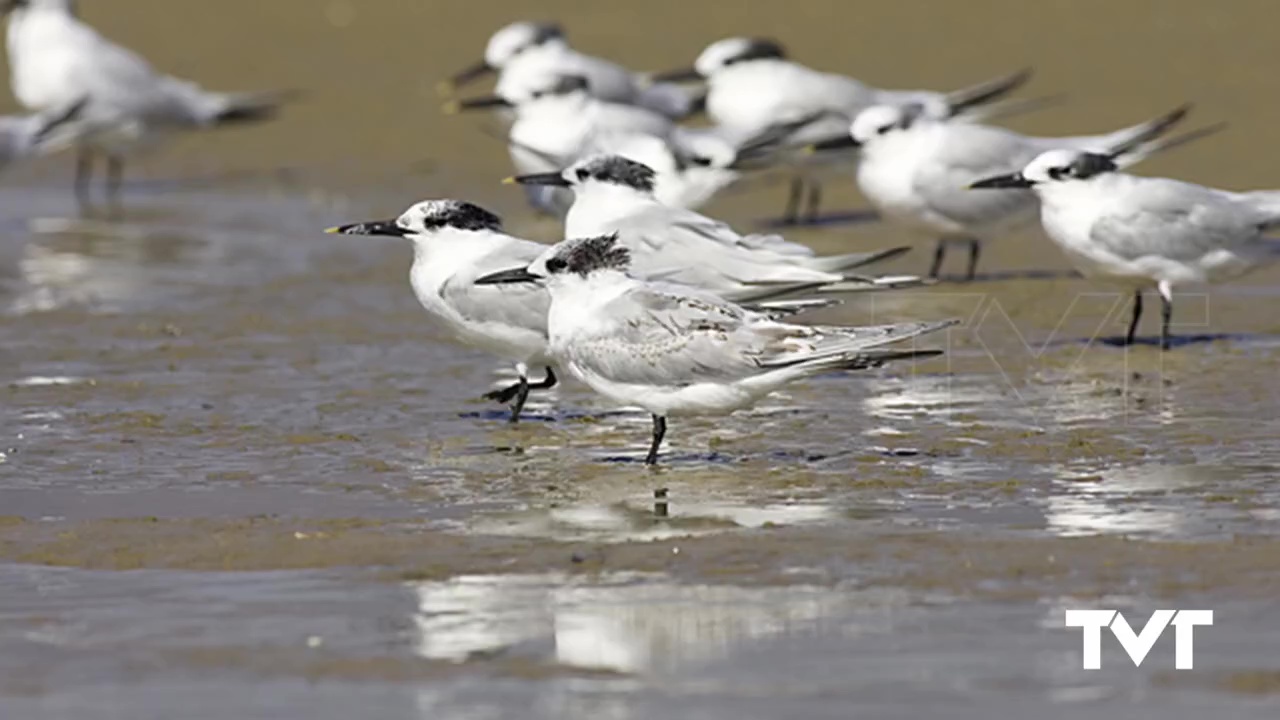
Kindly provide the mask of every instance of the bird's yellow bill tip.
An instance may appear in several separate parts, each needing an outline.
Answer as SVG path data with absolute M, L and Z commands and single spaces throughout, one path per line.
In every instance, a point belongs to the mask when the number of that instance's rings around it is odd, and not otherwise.
M 816 145 L 806 145 L 802 150 L 802 155 L 807 156 L 811 156 L 817 154 L 818 149 Z
M 505 185 L 510 185 L 517 184 L 518 180 L 516 176 L 509 176 L 502 179 L 501 183 Z
M 456 100 L 449 100 L 442 105 L 442 112 L 447 115 L 458 114 L 461 110 L 461 103 Z
M 341 234 L 342 226 L 332 226 L 334 227 L 329 227 L 324 230 L 325 234 Z

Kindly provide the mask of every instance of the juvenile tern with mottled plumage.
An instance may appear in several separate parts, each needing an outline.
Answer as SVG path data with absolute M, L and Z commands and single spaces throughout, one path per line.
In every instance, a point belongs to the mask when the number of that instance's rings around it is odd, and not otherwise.
M 545 283 L 551 296 L 548 324 L 551 351 L 559 364 L 597 392 L 620 404 L 641 407 L 653 416 L 653 437 L 644 463 L 654 465 L 671 416 L 724 415 L 751 405 L 786 384 L 822 373 L 878 367 L 889 361 L 935 356 L 941 351 L 886 348 L 953 325 L 953 321 L 898 324 L 868 327 L 808 326 L 791 324 L 745 309 L 714 294 L 685 286 L 639 280 L 628 274 L 631 254 L 614 235 L 567 240 L 548 250 L 526 268 L 516 268 L 477 279 L 479 284 Z

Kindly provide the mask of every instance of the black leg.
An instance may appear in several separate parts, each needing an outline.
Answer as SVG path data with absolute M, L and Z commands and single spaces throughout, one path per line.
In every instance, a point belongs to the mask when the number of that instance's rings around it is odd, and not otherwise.
M 811 182 L 809 186 L 808 201 L 805 218 L 807 223 L 811 224 L 817 221 L 821 204 L 822 194 L 822 188 L 820 184 L 816 182 Z
M 76 171 L 74 183 L 75 194 L 82 213 L 88 211 L 91 205 L 90 190 L 90 185 L 93 163 L 93 156 L 92 151 L 86 148 L 80 148 L 77 152 Z
M 1162 315 L 1161 336 L 1160 341 L 1162 351 L 1168 351 L 1171 347 L 1171 337 L 1169 328 L 1172 315 L 1172 298 L 1161 292 L 1162 308 Z
M 973 281 L 976 275 L 976 271 L 981 251 L 981 239 L 971 237 L 966 240 L 969 246 L 969 264 L 966 279 L 969 281 Z
M 1139 325 L 1139 321 L 1143 308 L 1143 298 L 1142 291 L 1139 287 L 1134 293 L 1133 308 L 1132 315 L 1125 341 L 1125 346 L 1130 346 L 1135 342 L 1136 332 Z
M 530 389 L 542 390 L 554 388 L 558 382 L 557 378 L 552 367 L 548 366 L 545 369 L 545 376 L 542 381 L 529 385 Z
M 946 237 L 937 239 L 935 250 L 934 260 L 929 272 L 928 277 L 932 279 L 938 279 L 945 255 L 947 246 L 950 241 Z
M 652 415 L 653 423 L 653 434 L 651 447 L 645 461 L 645 465 L 656 465 L 657 461 L 659 448 L 665 435 L 666 429 L 666 420 L 664 416 Z
M 517 423 L 531 389 L 541 390 L 553 388 L 558 384 L 558 379 L 551 367 L 546 366 L 546 375 L 542 381 L 531 385 L 526 376 L 521 376 L 518 382 L 504 388 L 486 393 L 483 398 L 501 403 L 510 403 L 512 410 L 510 422 Z
M 517 385 L 517 393 L 514 401 L 511 405 L 511 415 L 508 421 L 513 424 L 518 423 L 521 414 L 529 394 L 530 386 L 526 378 L 521 378 L 521 380 Z
M 792 179 L 788 201 L 782 219 L 784 224 L 795 224 L 798 220 L 804 188 L 804 180 L 798 176 Z
M 107 179 L 106 192 L 109 205 L 113 213 L 118 213 L 120 209 L 120 190 L 123 176 L 124 162 L 122 158 L 109 154 L 107 164 Z
M 530 386 L 526 377 L 521 376 L 517 382 L 504 388 L 487 393 L 482 397 L 501 403 L 510 403 L 512 411 L 510 422 L 518 422 L 519 416 L 527 399 Z

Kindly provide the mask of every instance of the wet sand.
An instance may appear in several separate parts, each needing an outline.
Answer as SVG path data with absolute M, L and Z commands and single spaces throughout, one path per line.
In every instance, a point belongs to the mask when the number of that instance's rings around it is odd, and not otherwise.
M 988 244 L 983 281 L 853 300 L 813 319 L 843 322 L 957 316 L 944 359 L 853 377 L 820 377 L 733 418 L 674 421 L 662 470 L 640 467 L 649 422 L 570 385 L 533 401 L 531 421 L 509 428 L 500 409 L 480 401 L 498 363 L 445 342 L 427 322 L 406 284 L 409 249 L 392 241 L 323 236 L 326 225 L 390 215 L 422 197 L 464 197 L 499 210 L 514 230 L 549 241 L 559 231 L 496 181 L 509 172 L 505 150 L 468 117 L 441 116 L 435 82 L 474 59 L 491 31 L 524 10 L 512 3 L 181 2 L 83 2 L 87 19 L 169 70 L 220 88 L 305 90 L 278 123 L 181 139 L 130 171 L 123 220 L 76 218 L 67 157 L 45 159 L 0 177 L 0 717 L 10 717 L 599 717 L 1117 717 L 1273 717 L 1280 692 L 1276 598 L 1280 371 L 1279 267 L 1178 299 L 1175 353 L 1108 344 L 1124 331 L 1127 297 L 1069 275 L 1061 255 L 1034 234 Z M 1065 93 L 1064 106 L 1012 122 L 1021 131 L 1076 134 L 1135 122 L 1189 100 L 1198 104 L 1194 125 L 1228 119 L 1230 131 L 1145 163 L 1139 170 L 1234 188 L 1280 187 L 1267 146 L 1275 134 L 1273 2 L 1233 2 L 1228 10 L 1189 2 L 919 2 L 883 4 L 745 2 L 731 17 L 664 0 L 641 7 L 579 2 L 544 2 L 536 15 L 562 19 L 577 45 L 651 70 L 686 62 L 715 37 L 770 32 L 792 46 L 798 59 L 886 86 L 955 87 L 1032 64 L 1031 95 Z M 1103 672 L 1080 671 L 1080 633 L 1061 626 L 1066 607 L 1118 607 L 1137 625 L 1155 608 L 1214 608 L 1216 625 L 1196 632 L 1196 670 L 1174 672 L 1171 636 L 1135 669 L 1114 641 L 1104 640 Z M 788 232 L 823 251 L 868 249 L 916 240 L 884 226 L 863 225 Z M 777 188 L 758 188 L 719 199 L 708 211 L 745 229 L 782 204 Z M 829 186 L 829 208 L 862 207 L 850 181 Z M 921 272 L 932 245 L 926 243 L 885 270 Z M 655 513 L 652 490 L 669 488 L 666 515 Z

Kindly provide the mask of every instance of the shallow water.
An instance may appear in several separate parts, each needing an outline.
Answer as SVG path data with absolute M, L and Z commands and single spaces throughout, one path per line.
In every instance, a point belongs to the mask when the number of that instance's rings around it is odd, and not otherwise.
M 1070 276 L 1058 253 L 1034 235 L 991 244 L 985 281 L 857 299 L 813 319 L 844 322 L 956 316 L 965 322 L 938 341 L 945 358 L 856 377 L 822 376 L 730 418 L 673 420 L 662 470 L 641 468 L 649 421 L 570 385 L 533 399 L 531 420 L 514 428 L 478 396 L 501 377 L 493 360 L 446 343 L 428 324 L 406 284 L 409 249 L 392 241 L 322 235 L 326 225 L 390 215 L 420 197 L 463 196 L 502 211 L 515 231 L 552 240 L 558 227 L 530 216 L 496 179 L 508 173 L 504 151 L 467 119 L 439 116 L 434 81 L 467 62 L 513 7 L 291 0 L 151 3 L 83 3 L 88 19 L 170 69 L 225 87 L 299 87 L 309 94 L 277 124 L 179 141 L 131 173 L 124 218 L 77 217 L 70 199 L 68 158 L 46 159 L 0 178 L 0 717 L 429 717 L 930 717 L 1274 717 L 1280 690 L 1275 596 L 1280 582 L 1280 459 L 1278 269 L 1177 300 L 1175 353 L 1107 344 L 1124 330 L 1127 297 Z M 1037 93 L 1068 93 L 1065 106 L 1015 123 L 1034 132 L 1079 132 L 1137 120 L 1193 98 L 1203 122 L 1230 119 L 1231 131 L 1151 162 L 1143 170 L 1240 188 L 1280 185 L 1261 146 L 1274 135 L 1272 4 L 1235 2 L 1229 15 L 1192 3 L 897 3 L 872 5 L 748 3 L 732 18 L 674 3 L 622 9 L 565 0 L 537 13 L 563 19 L 580 45 L 655 69 L 721 35 L 770 29 L 803 59 L 887 85 L 956 86 L 1034 62 Z M 1139 670 L 1106 638 L 1101 672 L 1080 670 L 1080 632 L 1062 627 L 1067 607 L 1121 608 L 1136 627 L 1157 607 L 1215 609 L 1215 626 L 1196 631 L 1195 670 L 1173 671 L 1173 639 L 1162 638 Z M 863 225 L 793 233 L 823 251 L 869 249 L 911 240 L 885 227 Z M 767 188 L 728 196 L 709 210 L 745 228 L 782 202 Z M 831 190 L 831 208 L 860 207 L 848 184 Z M 925 245 L 885 270 L 921 271 Z M 204 32 L 173 33 L 173 15 Z M 663 47 L 637 29 L 669 32 Z

